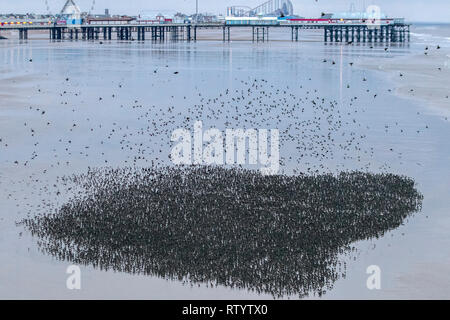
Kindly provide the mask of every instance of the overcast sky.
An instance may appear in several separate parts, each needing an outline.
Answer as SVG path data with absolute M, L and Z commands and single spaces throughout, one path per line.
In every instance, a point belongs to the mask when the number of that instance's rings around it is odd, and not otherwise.
M 350 4 L 354 3 L 357 9 L 372 4 L 379 5 L 382 9 L 382 11 L 390 16 L 404 17 L 411 21 L 419 21 L 450 22 L 450 0 L 291 0 L 294 6 L 295 13 L 307 17 L 315 17 L 319 16 L 321 12 L 339 12 L 346 11 L 350 8 Z M 94 12 L 103 12 L 105 8 L 109 8 L 111 13 L 116 14 L 122 13 L 125 14 L 136 15 L 145 10 L 176 10 L 185 13 L 195 13 L 195 0 L 95 0 L 95 8 Z M 18 13 L 37 12 L 46 12 L 46 0 L 0 0 L 0 12 L 5 13 L 14 12 Z M 227 6 L 236 5 L 242 5 L 254 7 L 266 0 L 199 0 L 200 12 L 220 13 L 225 14 Z M 66 0 L 47 0 L 51 9 L 52 13 L 58 12 Z M 92 4 L 93 0 L 74 0 L 83 11 L 88 11 Z

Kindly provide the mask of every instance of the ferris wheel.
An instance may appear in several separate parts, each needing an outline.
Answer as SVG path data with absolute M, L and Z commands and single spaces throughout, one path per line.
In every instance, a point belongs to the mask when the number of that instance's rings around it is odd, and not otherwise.
M 95 0 L 44 0 L 46 11 L 48 15 L 56 16 L 60 15 L 65 8 L 71 7 L 77 9 L 81 12 L 85 12 L 89 15 L 94 11 L 96 2 Z

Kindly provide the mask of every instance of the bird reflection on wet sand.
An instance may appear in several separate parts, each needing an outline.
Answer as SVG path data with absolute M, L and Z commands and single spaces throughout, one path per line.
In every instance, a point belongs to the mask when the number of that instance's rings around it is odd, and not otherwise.
M 414 181 L 407 177 L 390 174 L 374 174 L 359 172 L 346 172 L 337 174 L 287 176 L 289 175 L 263 176 L 259 172 L 246 169 L 192 166 L 158 169 L 154 168 L 90 169 L 86 174 L 65 178 L 63 183 L 77 185 L 82 191 L 52 212 L 24 220 L 25 226 L 37 237 L 41 249 L 59 259 L 107 270 L 156 276 L 193 285 L 224 286 L 269 294 L 275 297 L 321 295 L 332 288 L 335 281 L 345 275 L 345 264 L 339 256 L 351 249 L 352 242 L 378 237 L 402 224 L 408 216 L 421 209 L 422 195 L 416 190 Z

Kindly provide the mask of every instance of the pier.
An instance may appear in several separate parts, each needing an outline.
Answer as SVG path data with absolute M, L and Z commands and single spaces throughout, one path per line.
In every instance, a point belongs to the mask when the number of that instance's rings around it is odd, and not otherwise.
M 62 25 L 8 25 L 0 27 L 0 30 L 18 30 L 19 40 L 27 40 L 30 32 L 48 30 L 50 40 L 86 40 L 93 41 L 97 40 L 142 41 L 150 40 L 155 41 L 197 41 L 199 32 L 206 29 L 222 30 L 222 41 L 227 42 L 232 41 L 232 30 L 243 29 L 250 29 L 252 42 L 269 41 L 270 29 L 282 29 L 291 33 L 291 41 L 298 42 L 300 38 L 299 34 L 302 30 L 313 29 L 323 30 L 323 42 L 361 43 L 382 42 L 387 43 L 410 42 L 410 25 L 403 22 L 398 22 L 387 25 L 374 26 L 360 23 L 351 24 L 329 23 L 294 23 L 269 25 L 265 24 L 238 24 L 228 25 L 224 23 L 178 24 L 173 23 L 157 24 L 89 25 L 90 24 L 76 26 Z

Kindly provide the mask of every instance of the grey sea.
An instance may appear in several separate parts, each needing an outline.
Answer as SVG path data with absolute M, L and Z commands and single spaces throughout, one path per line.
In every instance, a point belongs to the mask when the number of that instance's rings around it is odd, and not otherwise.
M 231 43 L 214 40 L 221 35 L 205 34 L 202 41 L 157 43 L 136 41 L 52 42 L 37 36 L 25 42 L 12 38 L 0 41 L 0 299 L 92 299 L 96 298 L 115 299 L 317 299 L 369 299 L 450 298 L 450 99 L 450 25 L 414 24 L 410 44 L 327 44 L 322 42 L 322 34 L 303 32 L 299 42 L 291 42 L 284 34 L 270 33 L 272 41 L 253 43 L 248 40 L 250 31 L 233 35 Z M 288 282 L 264 276 L 258 286 L 246 278 L 221 281 L 215 274 L 227 274 L 227 264 L 208 273 L 200 268 L 206 261 L 190 261 L 196 268 L 184 271 L 187 261 L 172 259 L 166 272 L 156 261 L 152 272 L 102 266 L 102 257 L 76 261 L 57 253 L 58 249 L 42 250 L 46 238 L 32 233 L 22 221 L 49 213 L 83 192 L 83 187 L 66 182 L 91 170 L 130 168 L 136 170 L 174 166 L 169 156 L 172 148 L 171 133 L 178 128 L 192 130 L 196 120 L 203 121 L 203 129 L 214 128 L 224 131 L 230 128 L 278 129 L 280 133 L 280 174 L 290 177 L 300 175 L 316 177 L 357 171 L 377 175 L 394 175 L 410 179 L 421 196 L 420 209 L 410 213 L 399 223 L 370 236 L 356 237 L 333 257 L 340 267 L 324 283 L 310 287 L 303 282 Z M 66 269 L 73 264 L 80 265 L 82 290 L 68 290 Z M 381 273 L 381 289 L 370 290 L 367 285 L 369 266 L 378 266 Z M 298 268 L 294 263 L 284 265 L 286 274 L 303 274 L 314 277 L 314 270 Z M 282 289 L 268 290 L 265 281 L 279 284 Z M 371 225 L 359 225 L 360 229 L 369 234 Z M 244 165 L 245 170 L 258 171 L 258 166 Z M 372 196 L 368 188 L 361 202 Z M 122 258 L 109 251 L 113 260 Z

